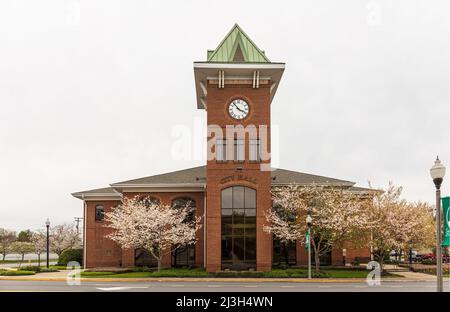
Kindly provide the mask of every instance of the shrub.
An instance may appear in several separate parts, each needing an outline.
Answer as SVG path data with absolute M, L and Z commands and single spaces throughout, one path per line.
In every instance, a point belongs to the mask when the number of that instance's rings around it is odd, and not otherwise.
M 69 262 L 74 261 L 78 262 L 81 266 L 82 264 L 82 260 L 83 250 L 81 249 L 70 249 L 63 251 L 58 260 L 58 265 L 61 266 L 66 266 Z
M 352 261 L 351 264 L 353 266 L 359 266 L 360 265 L 360 261 L 356 259 Z
M 246 271 L 220 271 L 222 272 L 217 272 L 214 274 L 216 278 L 217 277 L 264 277 L 264 272 Z
M 31 275 L 35 275 L 35 272 L 31 271 L 21 270 L 0 270 L 0 276 L 14 276 Z
M 25 266 L 21 267 L 21 270 L 26 271 L 32 271 L 37 273 L 54 272 L 58 272 L 58 270 L 54 268 L 50 268 L 35 266 Z

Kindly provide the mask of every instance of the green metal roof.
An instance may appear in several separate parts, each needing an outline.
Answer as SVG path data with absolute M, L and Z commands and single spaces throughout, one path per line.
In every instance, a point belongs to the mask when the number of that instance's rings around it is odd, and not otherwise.
M 225 63 L 229 62 L 250 63 L 270 63 L 270 60 L 265 55 L 264 51 L 261 51 L 236 23 L 230 31 L 215 50 L 208 50 L 207 57 L 207 62 L 214 62 Z

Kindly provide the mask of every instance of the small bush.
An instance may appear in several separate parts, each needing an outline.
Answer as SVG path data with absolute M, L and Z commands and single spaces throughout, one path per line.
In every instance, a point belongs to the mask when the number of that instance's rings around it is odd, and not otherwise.
M 0 270 L 0 276 L 18 276 L 31 275 L 35 275 L 35 272 L 31 271 L 21 270 Z
M 58 260 L 58 265 L 61 266 L 67 266 L 68 262 L 75 261 L 82 265 L 82 260 L 83 250 L 81 249 L 68 249 L 70 250 L 65 250 L 60 256 Z
M 27 271 L 32 271 L 37 273 L 54 272 L 58 272 L 58 270 L 53 268 L 40 267 L 36 266 L 24 266 L 20 268 L 20 270 Z
M 355 259 L 355 261 L 354 259 L 351 263 L 352 266 L 359 266 L 360 265 L 360 261 Z
M 431 265 L 436 264 L 436 261 L 431 259 L 423 259 L 422 261 L 421 259 L 421 264 L 427 265 Z

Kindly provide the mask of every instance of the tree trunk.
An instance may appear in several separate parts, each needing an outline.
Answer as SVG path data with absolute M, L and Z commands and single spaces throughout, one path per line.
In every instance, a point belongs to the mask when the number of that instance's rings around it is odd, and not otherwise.
M 40 252 L 38 255 L 38 267 L 40 267 Z
M 159 258 L 157 262 L 158 262 L 158 269 L 157 267 L 158 273 L 160 271 L 161 267 L 161 258 Z
M 20 268 L 22 263 L 24 260 L 24 255 L 26 254 L 22 254 L 22 256 L 21 260 L 19 264 L 19 268 Z
M 320 257 L 318 252 L 316 250 L 315 252 L 315 267 L 316 271 L 319 271 L 320 267 Z

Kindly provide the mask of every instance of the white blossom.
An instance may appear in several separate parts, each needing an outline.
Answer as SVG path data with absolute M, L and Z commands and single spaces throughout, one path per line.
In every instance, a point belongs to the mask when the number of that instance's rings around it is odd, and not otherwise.
M 192 211 L 188 204 L 184 207 L 177 207 L 149 201 L 144 201 L 137 196 L 131 199 L 125 197 L 122 204 L 112 209 L 112 211 L 105 214 L 106 226 L 114 230 L 107 237 L 119 244 L 123 248 L 129 248 L 133 249 L 142 248 L 149 252 L 158 262 L 158 269 L 160 269 L 162 256 L 166 253 L 169 253 L 178 248 L 196 243 L 196 232 L 200 227 L 200 217 L 189 218 Z

